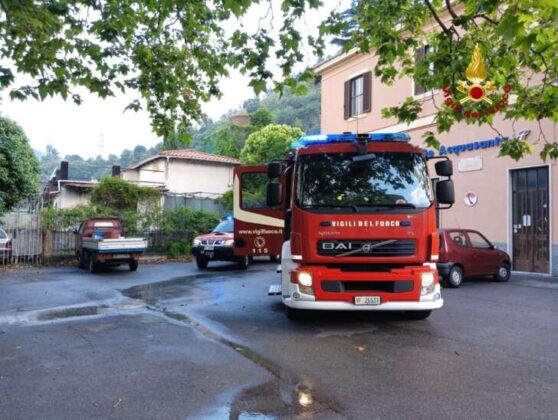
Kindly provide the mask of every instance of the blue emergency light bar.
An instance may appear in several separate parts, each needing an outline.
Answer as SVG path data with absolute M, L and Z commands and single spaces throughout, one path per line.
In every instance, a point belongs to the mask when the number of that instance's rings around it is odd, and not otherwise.
M 343 133 L 341 134 L 327 134 L 303 136 L 291 144 L 291 147 L 295 149 L 307 146 L 336 143 L 346 143 L 350 142 L 354 143 L 365 138 L 369 141 L 376 142 L 390 141 L 401 142 L 410 142 L 410 136 L 406 133 L 369 133 L 367 137 L 353 133 Z

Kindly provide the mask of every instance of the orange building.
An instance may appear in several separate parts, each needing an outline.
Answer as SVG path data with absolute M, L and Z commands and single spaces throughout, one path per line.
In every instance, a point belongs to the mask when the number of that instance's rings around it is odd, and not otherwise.
M 517 162 L 508 157 L 498 158 L 499 145 L 506 137 L 513 138 L 514 134 L 526 137 L 534 143 L 542 129 L 548 140 L 556 141 L 558 126 L 549 120 L 542 121 L 541 127 L 536 122 L 523 120 L 512 121 L 503 119 L 501 114 L 496 114 L 494 125 L 501 135 L 487 125 L 478 126 L 461 123 L 455 125 L 450 132 L 438 136 L 443 146 L 439 152 L 427 151 L 431 154 L 445 154 L 453 161 L 456 201 L 451 210 L 440 211 L 440 228 L 458 227 L 479 230 L 499 248 L 508 252 L 512 258 L 514 271 L 558 275 L 558 170 L 556 161 L 541 161 L 539 154 L 544 142 L 537 142 L 535 153 Z M 384 85 L 372 74 L 378 58 L 373 54 L 362 54 L 352 51 L 332 58 L 316 66 L 315 71 L 321 78 L 321 132 L 326 133 L 355 132 L 408 132 L 416 144 L 422 144 L 422 134 L 426 131 L 435 131 L 436 106 L 441 107 L 445 99 L 442 91 L 427 91 L 415 84 L 412 78 L 402 78 L 391 86 Z M 399 105 L 410 95 L 423 102 L 423 108 L 419 118 L 411 124 L 400 124 L 394 119 L 384 119 L 381 115 L 382 108 Z

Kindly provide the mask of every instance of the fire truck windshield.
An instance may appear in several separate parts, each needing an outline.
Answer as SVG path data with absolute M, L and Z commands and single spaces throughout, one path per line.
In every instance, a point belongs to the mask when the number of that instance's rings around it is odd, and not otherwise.
M 419 209 L 429 207 L 433 201 L 433 193 L 425 162 L 421 155 L 411 153 L 374 153 L 373 159 L 353 161 L 354 154 L 335 153 L 299 155 L 296 172 L 297 173 L 296 202 L 299 207 L 327 212 L 345 212 L 348 208 L 352 212 L 381 209 Z

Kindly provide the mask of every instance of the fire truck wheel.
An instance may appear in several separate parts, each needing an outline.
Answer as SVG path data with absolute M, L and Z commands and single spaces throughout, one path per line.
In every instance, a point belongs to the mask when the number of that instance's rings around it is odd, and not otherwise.
M 405 315 L 407 319 L 418 320 L 423 320 L 427 318 L 431 315 L 432 310 L 421 310 L 419 311 L 407 311 L 406 310 Z
M 239 259 L 237 261 L 239 269 L 245 270 L 248 268 L 249 262 L 249 257 L 247 256 L 242 256 L 244 257 L 239 257 Z
M 451 269 L 446 279 L 445 280 L 445 285 L 450 288 L 458 288 L 461 284 L 463 281 L 463 271 L 461 267 L 457 265 L 454 265 Z
M 129 261 L 129 267 L 130 271 L 137 271 L 138 265 L 138 260 L 134 259 Z
M 197 257 L 196 260 L 196 262 L 198 269 L 203 269 L 207 268 L 208 264 L 208 260 L 205 258 L 201 257 Z

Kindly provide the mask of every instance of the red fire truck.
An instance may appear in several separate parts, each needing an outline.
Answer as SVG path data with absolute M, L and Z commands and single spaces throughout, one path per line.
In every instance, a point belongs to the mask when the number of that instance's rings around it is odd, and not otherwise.
M 234 181 L 235 251 L 253 253 L 260 248 L 263 253 L 278 253 L 276 247 L 281 246 L 281 284 L 270 287 L 270 294 L 281 294 L 289 319 L 299 318 L 307 310 L 390 310 L 403 311 L 412 319 L 427 318 L 433 309 L 441 308 L 443 304 L 435 262 L 438 258 L 439 240 L 436 228 L 436 210 L 449 207 L 454 201 L 451 161 L 443 158 L 434 165 L 438 178 L 434 189 L 423 150 L 409 143 L 410 139 L 406 133 L 344 134 L 304 136 L 293 145 L 294 151 L 283 162 L 273 162 L 265 167 L 238 167 Z M 255 187 L 255 177 L 268 177 L 265 195 L 266 206 L 261 205 L 261 187 Z

